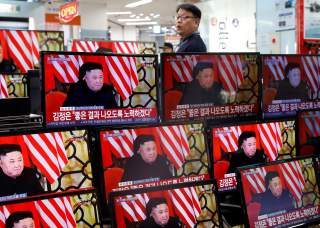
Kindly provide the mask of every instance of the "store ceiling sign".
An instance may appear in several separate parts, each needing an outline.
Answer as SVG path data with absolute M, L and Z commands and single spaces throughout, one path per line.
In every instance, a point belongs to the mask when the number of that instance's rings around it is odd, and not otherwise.
M 69 22 L 75 18 L 79 14 L 78 5 L 77 1 L 74 1 L 61 6 L 59 12 L 59 20 L 64 23 Z

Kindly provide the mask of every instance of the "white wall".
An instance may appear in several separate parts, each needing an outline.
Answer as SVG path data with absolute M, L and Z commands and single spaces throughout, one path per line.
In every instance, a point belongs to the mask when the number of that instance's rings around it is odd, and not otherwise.
M 215 52 L 245 52 L 256 51 L 255 22 L 256 0 L 222 0 L 224 1 L 216 0 L 204 2 L 196 4 L 201 8 L 203 17 L 200 26 L 200 32 L 206 43 L 208 51 Z

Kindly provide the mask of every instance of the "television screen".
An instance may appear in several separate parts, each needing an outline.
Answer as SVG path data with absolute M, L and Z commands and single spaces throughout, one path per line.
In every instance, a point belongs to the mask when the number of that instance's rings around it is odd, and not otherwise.
M 0 51 L 1 55 L 0 68 L 0 73 L 27 73 L 27 71 L 32 69 L 39 68 L 40 56 L 40 51 L 60 51 L 64 50 L 64 33 L 59 31 L 41 31 L 33 30 L 35 31 L 27 30 L 0 30 Z
M 28 87 L 29 80 L 27 74 L 19 74 L 10 73 L 6 74 L 0 74 L 0 104 L 1 108 L 0 115 L 1 117 L 10 116 L 28 115 L 30 112 L 30 101 Z
M 112 191 L 122 191 L 140 188 L 146 188 L 170 185 L 180 183 L 196 182 L 210 179 L 209 173 L 209 160 L 204 127 L 202 123 L 195 123 L 191 124 L 162 126 L 114 130 L 100 130 L 100 141 L 102 156 L 102 163 L 106 194 Z
M 101 225 L 98 214 L 97 201 L 97 196 L 93 193 L 84 193 L 82 194 L 76 194 L 65 196 L 58 195 L 53 198 L 43 198 L 31 201 L 20 203 L 14 203 L 2 205 L 0 207 L 0 227 L 74 227 L 97 227 Z
M 312 109 L 316 109 L 320 107 L 319 86 L 320 80 L 318 76 L 320 70 L 318 56 L 306 55 L 262 55 L 263 92 L 263 112 L 265 117 L 278 117 L 291 116 L 295 115 L 298 110 Z
M 221 223 L 219 217 L 219 212 L 213 185 L 208 184 L 206 185 L 172 188 L 168 190 L 154 191 L 144 191 L 134 194 L 130 194 L 113 197 L 114 227 L 168 227 L 221 227 Z
M 156 43 L 154 42 L 148 42 L 130 41 L 126 41 L 94 40 L 72 40 L 72 44 L 71 51 L 78 52 L 90 52 L 107 53 L 109 52 L 121 54 L 156 54 Z
M 299 151 L 299 155 L 303 156 L 304 155 L 319 155 L 320 145 L 320 111 L 301 111 L 303 112 L 299 112 L 298 119 L 298 129 Z
M 280 122 L 270 122 L 254 124 L 246 124 L 234 126 L 222 127 L 216 127 L 212 129 L 213 144 L 214 176 L 217 181 L 219 191 L 235 190 L 237 186 L 235 171 L 237 167 L 252 165 L 277 160 L 292 158 L 296 156 L 295 127 L 295 121 L 284 121 Z
M 126 55 L 78 53 L 46 52 L 43 55 L 43 76 L 45 92 L 44 104 L 46 125 L 47 127 L 62 126 L 94 125 L 102 124 L 107 125 L 157 122 L 158 118 L 157 111 L 157 79 L 156 75 L 157 59 L 156 55 Z
M 162 65 L 163 93 L 164 120 L 212 119 L 221 117 L 225 118 L 240 117 L 253 117 L 257 115 L 258 111 L 258 96 L 259 92 L 258 67 L 259 59 L 257 53 L 235 54 L 221 54 L 208 53 L 204 54 L 161 54 Z
M 249 227 L 290 227 L 309 223 L 319 219 L 320 215 L 319 210 L 319 194 L 318 183 L 312 157 L 289 161 L 284 162 L 245 168 L 240 169 L 241 185 L 243 191 L 245 208 L 248 220 Z
M 0 135 L 0 181 L 3 185 L 0 189 L 0 201 L 6 201 L 21 198 L 57 192 L 81 189 L 88 189 L 92 188 L 92 178 L 91 163 L 89 159 L 88 142 L 88 132 L 85 130 L 64 130 L 66 131 L 42 132 L 31 133 L 30 130 L 27 134 L 21 133 L 13 135 Z

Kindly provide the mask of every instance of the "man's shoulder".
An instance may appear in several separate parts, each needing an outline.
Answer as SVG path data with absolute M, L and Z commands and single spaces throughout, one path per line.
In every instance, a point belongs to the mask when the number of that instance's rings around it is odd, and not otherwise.
M 32 168 L 28 167 L 24 167 L 23 172 L 22 171 L 21 177 L 28 177 L 30 176 L 35 177 L 36 175 L 36 171 Z

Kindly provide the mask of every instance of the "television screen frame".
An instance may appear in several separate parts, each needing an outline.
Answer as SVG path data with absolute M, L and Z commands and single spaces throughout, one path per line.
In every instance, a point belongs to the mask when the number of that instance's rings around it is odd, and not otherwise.
M 35 193 L 34 195 L 28 196 L 26 194 L 19 194 L 9 195 L 1 197 L 0 204 L 20 200 L 22 201 L 35 198 L 48 197 L 57 193 L 68 194 L 69 192 L 80 191 L 85 191 L 94 189 L 95 179 L 93 171 L 92 154 L 91 142 L 89 129 L 83 128 L 57 128 L 53 129 L 37 128 L 32 129 L 21 129 L 8 132 L 0 132 L 0 140 L 6 142 L 0 144 L 18 144 L 21 148 L 24 161 L 24 167 L 30 167 L 36 173 L 36 177 L 38 180 L 42 179 L 43 185 L 47 190 L 43 189 L 43 193 Z M 73 148 L 71 160 L 67 154 L 65 158 L 59 155 L 59 147 L 62 142 L 60 136 L 44 133 L 59 133 L 64 132 L 71 135 L 77 132 L 83 135 L 74 135 L 74 137 L 70 137 L 71 142 L 65 142 L 65 147 Z M 36 155 L 44 150 L 44 146 L 38 147 L 43 144 L 36 144 L 32 143 L 33 140 L 41 143 L 47 140 L 54 140 L 55 147 L 51 143 L 51 159 L 43 157 L 36 159 Z M 68 181 L 64 184 L 62 178 L 66 178 L 71 175 L 76 175 L 78 179 L 70 184 Z M 23 135 L 42 134 L 39 138 L 30 137 L 22 138 Z M 70 165 L 73 167 L 78 167 L 80 163 L 81 167 L 71 171 L 63 170 Z M 80 145 L 81 141 L 74 146 L 73 140 L 76 142 L 82 139 L 86 141 L 86 145 Z M 47 164 L 51 169 L 47 170 L 45 165 L 42 164 Z M 80 149 L 80 154 L 76 153 Z M 81 177 L 77 176 L 80 172 Z M 30 146 L 26 145 L 30 142 Z M 20 136 L 19 139 L 15 137 Z M 58 167 L 53 168 L 54 165 Z M 82 153 L 81 150 L 85 150 Z M 77 156 L 83 156 L 80 158 Z M 71 161 L 74 164 L 70 164 Z M 59 168 L 57 165 L 59 162 Z
M 193 120 L 205 120 L 212 124 L 217 124 L 221 119 L 226 120 L 235 120 L 242 121 L 257 120 L 261 114 L 261 94 L 262 84 L 260 76 L 261 74 L 259 65 L 261 61 L 259 52 L 231 52 L 233 53 L 226 52 L 216 53 L 212 52 L 202 53 L 197 53 L 194 52 L 190 53 L 160 53 L 160 66 L 161 72 L 160 77 L 162 81 L 161 89 L 162 87 L 161 106 L 163 108 L 161 113 L 161 117 L 164 122 L 176 122 L 179 120 L 166 117 L 167 108 L 164 106 L 166 105 L 165 98 L 166 91 L 165 84 L 165 74 L 164 70 L 165 66 L 164 59 L 177 56 L 199 56 L 199 58 L 208 61 L 208 57 L 205 56 L 213 56 L 209 58 L 217 56 L 230 55 L 251 55 L 256 57 L 256 82 L 253 83 L 250 89 L 253 96 L 257 98 L 255 103 L 246 104 L 245 102 L 238 102 L 234 105 L 235 109 L 239 109 L 241 105 L 246 105 L 242 107 L 247 111 L 251 108 L 250 104 L 256 107 L 252 107 L 253 112 L 224 115 L 222 112 L 226 110 L 217 108 L 213 111 L 218 113 L 217 115 L 201 116 L 199 107 L 197 108 L 199 116 L 197 117 L 187 117 L 183 118 L 184 121 Z M 215 59 L 214 70 L 219 70 Z M 217 106 L 213 104 L 212 107 L 231 107 L 231 105 L 223 106 Z M 172 89 L 176 87 L 175 85 L 172 85 Z M 190 103 L 185 106 L 190 106 Z M 202 111 L 205 113 L 206 109 Z M 176 82 L 179 83 L 185 83 L 183 82 Z M 223 86 L 222 82 L 220 86 Z M 170 109 L 173 110 L 178 110 L 176 109 Z M 216 73 L 215 77 L 218 75 Z M 257 91 L 255 92 L 255 87 Z M 187 86 L 183 85 L 185 87 Z
M 242 200 L 243 208 L 245 215 L 246 223 L 246 227 L 254 227 L 254 223 L 258 221 L 253 221 L 250 223 L 246 201 L 247 201 L 246 195 L 248 195 L 251 199 L 251 192 L 250 195 L 246 194 L 244 189 L 243 188 L 243 174 L 247 171 L 248 175 L 256 175 L 254 174 L 263 175 L 259 171 L 253 169 L 258 169 L 262 170 L 262 168 L 267 167 L 271 167 L 267 171 L 276 171 L 280 178 L 281 183 L 285 182 L 285 188 L 282 188 L 282 193 L 286 190 L 288 197 L 291 193 L 292 207 L 294 207 L 297 202 L 298 194 L 303 194 L 302 189 L 300 193 L 295 187 L 291 187 L 296 189 L 295 194 L 288 186 L 289 181 L 285 178 L 291 178 L 286 175 L 285 177 L 284 173 L 290 170 L 294 169 L 295 174 L 292 176 L 303 176 L 304 183 L 306 180 L 302 170 L 298 171 L 295 161 L 296 162 L 302 161 L 310 159 L 312 167 L 314 171 L 314 178 L 317 183 L 315 184 L 314 188 L 319 191 L 319 177 L 317 173 L 317 167 L 314 156 L 306 156 L 289 160 L 285 160 L 272 162 L 264 165 L 255 165 L 249 166 L 245 168 L 241 168 L 237 169 L 237 174 L 240 178 Z M 289 216 L 291 215 L 291 220 L 297 217 L 300 218 L 300 215 L 304 216 L 304 210 L 308 211 L 308 207 L 306 210 L 303 206 L 297 208 L 293 208 L 291 212 L 286 212 L 282 209 L 263 215 L 258 215 L 257 210 L 262 207 L 257 208 L 256 203 L 252 203 L 251 206 L 253 213 L 253 218 L 257 217 L 257 220 L 260 216 L 260 221 L 262 225 L 267 225 L 272 222 L 273 227 L 287 227 L 284 219 L 285 215 L 287 215 L 287 219 L 290 222 Z M 320 219 L 320 214 L 318 211 L 318 218 L 314 218 L 311 222 L 308 218 L 306 221 L 296 221 L 296 223 L 290 224 L 286 224 L 289 225 L 301 225 L 310 224 L 314 223 Z M 314 205 L 312 210 L 310 207 L 310 212 L 315 213 L 318 209 L 320 203 L 318 205 Z M 300 167 L 308 168 L 306 163 L 299 164 Z M 286 164 L 285 172 L 281 164 Z M 275 177 L 270 176 L 269 181 Z M 259 191 L 263 192 L 263 187 Z M 267 217 L 270 213 L 271 218 Z M 248 203 L 252 202 L 250 199 Z M 299 213 L 298 217 L 295 215 Z M 264 170 L 265 174 L 267 170 Z M 249 184 L 245 185 L 248 186 L 251 185 Z M 301 195 L 299 199 L 301 200 Z M 253 226 L 249 226 L 252 224 Z M 304 185 L 305 188 L 305 182 Z
M 317 99 L 309 99 L 305 101 L 299 101 L 295 102 L 294 99 L 283 99 L 278 102 L 276 99 L 276 104 L 266 104 L 264 97 L 265 93 L 271 96 L 269 103 L 273 101 L 277 91 L 269 90 L 272 89 L 277 89 L 273 87 L 265 87 L 265 83 L 271 79 L 272 77 L 271 69 L 267 69 L 267 64 L 264 64 L 265 58 L 275 57 L 280 59 L 275 60 L 279 62 L 278 66 L 272 66 L 277 73 L 273 74 L 274 79 L 272 79 L 274 84 L 273 86 L 281 86 L 279 81 L 284 81 L 275 78 L 280 78 L 285 77 L 285 66 L 286 62 L 289 62 L 288 59 L 284 59 L 284 57 L 292 58 L 291 62 L 296 63 L 298 60 L 293 59 L 293 58 L 299 58 L 300 70 L 301 74 L 300 80 L 305 82 L 308 93 L 312 93 L 312 88 L 310 86 L 306 77 L 306 71 L 303 66 L 302 59 L 304 57 L 317 57 L 317 55 L 311 54 L 312 55 L 304 54 L 261 54 L 261 76 L 263 81 L 262 85 L 262 89 L 261 110 L 263 119 L 283 119 L 295 116 L 299 110 L 320 109 L 320 97 Z M 280 111 L 268 112 L 264 111 L 269 107 L 273 109 Z M 266 81 L 265 68 L 270 74 Z M 291 100 L 293 102 L 282 102 L 282 100 L 287 101 Z M 308 67 L 310 68 L 311 60 L 309 59 L 309 63 Z M 298 86 L 302 86 L 301 82 Z M 313 70 L 307 69 L 311 72 Z M 282 85 L 286 85 L 283 82 Z M 319 94 L 319 87 L 318 92 Z M 320 73 L 320 67 L 319 70 Z M 309 96 L 309 94 L 306 95 Z
M 159 83 L 159 78 L 157 74 L 158 64 L 158 59 L 157 55 L 135 55 L 120 54 L 108 53 L 95 53 L 73 52 L 46 52 L 41 52 L 41 71 L 40 71 L 42 78 L 42 107 L 43 111 L 42 112 L 44 117 L 43 124 L 48 128 L 57 127 L 66 127 L 73 126 L 71 127 L 92 126 L 101 126 L 99 125 L 110 126 L 116 125 L 118 126 L 135 124 L 137 125 L 158 123 L 160 118 L 159 111 L 160 113 L 159 98 L 160 94 Z M 101 58 L 106 57 L 131 57 L 150 58 L 154 58 L 152 64 L 154 71 L 152 77 L 154 77 L 154 85 L 150 86 L 150 89 L 148 93 L 150 97 L 148 102 L 144 105 L 147 106 L 149 102 L 153 100 L 155 104 L 153 108 L 142 108 L 141 110 L 143 111 L 142 115 L 148 115 L 151 117 L 139 118 L 140 112 L 135 112 L 134 117 L 130 118 L 133 112 L 128 113 L 128 121 L 122 121 L 120 118 L 105 120 L 110 122 L 100 122 L 96 123 L 93 121 L 101 121 L 99 120 L 93 120 L 89 123 L 90 120 L 85 120 L 85 122 L 81 123 L 81 119 L 79 122 L 75 121 L 72 122 L 68 121 L 62 122 L 58 120 L 55 125 L 53 121 L 49 122 L 47 119 L 46 101 L 45 100 L 47 92 L 46 81 L 48 80 L 45 76 L 45 58 L 51 55 L 75 55 L 91 57 L 97 57 Z M 132 108 L 128 109 L 124 108 L 118 110 L 139 110 L 141 105 L 136 105 L 137 107 Z M 155 90 L 156 96 L 156 100 L 154 100 L 151 94 L 153 90 Z M 109 112 L 112 119 L 114 112 Z M 103 110 L 110 110 L 112 111 L 117 109 L 100 109 Z M 94 109 L 94 108 L 98 106 L 88 106 Z M 74 84 L 72 83 L 62 83 L 65 84 Z M 66 113 L 69 107 L 66 107 Z M 140 120 L 138 119 L 149 119 L 147 120 Z M 140 92 L 136 92 L 138 96 Z M 105 116 L 107 116 L 107 112 L 105 112 Z M 119 98 L 122 103 L 123 100 Z M 115 119 L 118 122 L 114 122 Z M 130 97 L 133 95 L 131 93 Z M 70 107 L 73 109 L 75 107 Z M 105 75 L 107 74 L 105 71 Z M 139 87 L 139 80 L 138 85 Z
M 177 185 L 168 186 L 154 187 L 147 189 L 140 189 L 132 190 L 124 192 L 112 192 L 109 196 L 109 202 L 110 202 L 108 206 L 110 211 L 111 211 L 112 221 L 112 227 L 117 227 L 117 218 L 116 220 L 117 213 L 115 208 L 116 204 L 115 201 L 117 197 L 121 197 L 134 194 L 152 193 L 159 194 L 159 192 L 164 192 L 168 194 L 167 192 L 171 190 L 178 189 L 193 187 L 195 187 L 210 186 L 212 193 L 215 197 L 215 207 L 216 209 L 214 213 L 218 213 L 217 214 L 219 225 L 215 227 L 223 227 L 220 207 L 219 198 L 217 194 L 216 186 L 213 180 L 206 180 L 208 181 L 203 181 L 195 183 L 175 184 Z M 169 210 L 173 208 L 174 207 L 172 201 L 171 204 L 171 208 L 169 205 Z M 208 220 L 203 220 L 204 223 Z M 180 222 L 182 222 L 180 218 Z M 206 208 L 209 206 L 205 207 Z

